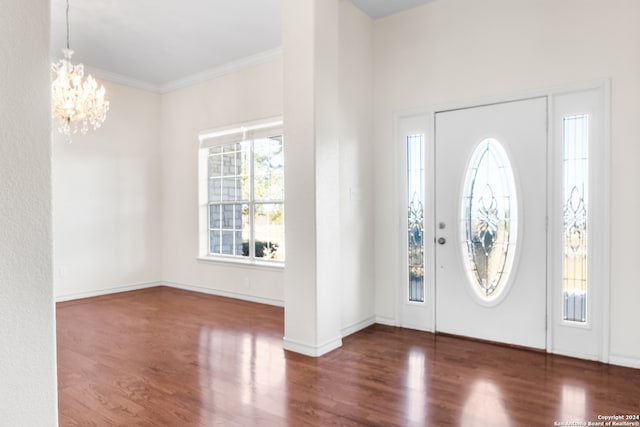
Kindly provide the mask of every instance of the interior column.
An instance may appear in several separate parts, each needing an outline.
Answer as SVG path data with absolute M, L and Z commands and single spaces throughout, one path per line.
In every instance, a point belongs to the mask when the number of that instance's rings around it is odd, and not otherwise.
M 287 257 L 284 277 L 285 299 L 285 349 L 313 356 L 319 356 L 341 346 L 340 278 L 339 274 L 340 256 L 339 141 L 338 42 L 338 0 L 283 0 L 284 120 L 286 174 L 285 178 L 286 246 Z

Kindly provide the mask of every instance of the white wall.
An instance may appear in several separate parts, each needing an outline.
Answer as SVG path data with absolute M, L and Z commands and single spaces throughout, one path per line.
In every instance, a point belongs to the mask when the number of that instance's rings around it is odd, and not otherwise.
M 198 251 L 198 131 L 269 117 L 282 115 L 282 60 L 274 60 L 237 71 L 198 85 L 163 95 L 161 99 L 161 111 L 160 132 L 162 177 L 160 181 L 162 192 L 162 253 L 160 259 L 160 277 L 171 284 L 219 293 L 245 297 L 281 305 L 284 298 L 282 268 L 249 267 L 202 261 L 197 261 Z
M 283 65 L 280 59 L 238 71 L 195 86 L 163 95 L 157 95 L 104 81 L 112 107 L 101 130 L 73 136 L 73 143 L 68 144 L 60 134 L 54 134 L 54 215 L 56 296 L 61 300 L 126 289 L 133 286 L 161 282 L 182 287 L 283 304 L 283 269 L 244 266 L 197 261 L 197 133 L 202 130 L 283 114 Z M 331 268 L 324 269 L 325 281 L 339 287 L 339 296 L 328 296 L 343 331 L 348 334 L 374 320 L 372 263 L 373 252 L 372 171 L 371 161 L 373 70 L 372 20 L 347 1 L 340 1 L 332 31 L 334 47 L 326 46 L 334 57 L 333 83 L 334 101 L 324 110 L 336 118 L 336 138 L 314 154 L 325 153 L 324 161 L 318 160 L 317 178 L 325 190 L 319 221 L 326 247 L 323 251 Z M 303 172 L 294 170 L 288 186 L 300 189 L 286 196 L 296 200 L 303 210 L 315 207 L 314 194 L 302 178 Z M 292 227 L 304 250 L 289 253 L 288 269 L 299 269 L 306 275 L 311 270 L 295 256 L 309 257 L 305 250 L 311 242 L 309 229 Z M 287 137 L 287 153 L 293 152 L 304 138 Z M 300 306 L 295 302 L 307 298 L 293 295 L 292 306 Z M 301 162 L 288 162 L 288 169 L 295 169 Z M 313 172 L 316 168 L 312 162 L 311 167 L 303 166 L 301 170 Z M 323 26 L 321 39 L 326 42 L 327 28 Z M 326 81 L 322 85 L 321 93 L 328 94 Z
M 70 145 L 61 134 L 54 132 L 53 184 L 54 192 L 54 274 L 56 298 L 62 300 L 94 295 L 161 283 L 244 296 L 278 304 L 283 300 L 282 269 L 250 268 L 197 261 L 197 133 L 204 129 L 282 114 L 282 78 L 280 61 L 273 61 L 226 75 L 202 84 L 163 95 L 156 94 L 104 81 L 111 107 L 104 125 L 96 131 L 73 135 Z
M 374 320 L 374 295 L 372 261 L 374 252 L 372 163 L 373 159 L 373 21 L 349 1 L 341 1 L 339 12 L 339 55 L 340 133 L 339 154 L 340 158 L 339 175 L 340 219 L 340 268 L 342 316 L 342 333 L 348 333 Z
M 395 191 L 393 163 L 388 160 L 394 158 L 392 115 L 397 110 L 435 105 L 490 96 L 508 96 L 525 91 L 612 78 L 611 287 L 611 361 L 640 366 L 640 321 L 636 305 L 640 298 L 636 265 L 640 230 L 635 224 L 640 201 L 636 196 L 640 173 L 637 163 L 640 153 L 637 137 L 640 132 L 637 101 L 640 97 L 640 29 L 636 22 L 640 12 L 640 2 L 632 0 L 591 1 L 571 0 L 559 2 L 552 0 L 526 1 L 498 0 L 475 1 L 467 0 L 442 0 L 376 22 L 374 27 L 375 65 L 375 186 L 376 236 L 375 240 L 376 314 L 390 320 L 396 317 L 394 302 L 398 266 L 394 264 L 397 251 L 398 214 L 392 202 Z
M 10 426 L 57 426 L 55 356 L 55 325 L 52 278 L 51 171 L 49 60 L 49 1 L 24 0 L 20 1 L 3 2 L 0 19 L 0 170 L 0 424 Z
M 57 120 L 54 124 L 53 150 L 54 234 L 54 270 L 55 292 L 58 300 L 98 294 L 128 286 L 144 284 L 160 280 L 160 250 L 162 243 L 161 167 L 160 162 L 160 95 L 108 82 L 100 82 L 105 84 L 111 108 L 102 127 L 96 131 L 90 130 L 85 136 L 80 133 L 73 135 L 71 144 L 57 130 Z

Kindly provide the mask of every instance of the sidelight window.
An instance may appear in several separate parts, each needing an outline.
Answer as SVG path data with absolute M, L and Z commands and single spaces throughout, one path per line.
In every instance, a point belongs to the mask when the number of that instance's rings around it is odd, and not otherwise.
M 408 275 L 409 279 L 408 288 L 409 301 L 416 302 L 424 302 L 425 288 L 424 234 L 424 202 L 425 198 L 424 183 L 425 172 L 424 167 L 424 134 L 416 134 L 407 136 L 406 142 L 407 156 L 407 221 L 408 227 L 407 231 L 408 239 Z
M 566 321 L 583 323 L 587 321 L 587 275 L 588 209 L 588 142 L 589 116 L 585 114 L 564 117 L 563 122 L 563 259 L 562 267 L 563 293 L 563 319 Z

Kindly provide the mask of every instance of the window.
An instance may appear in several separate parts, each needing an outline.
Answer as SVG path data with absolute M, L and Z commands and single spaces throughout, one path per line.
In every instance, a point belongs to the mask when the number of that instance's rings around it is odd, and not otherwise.
M 513 266 L 517 236 L 517 203 L 514 178 L 509 159 L 504 149 L 497 139 L 487 138 L 477 146 L 472 156 L 465 178 L 461 216 L 462 234 L 464 240 L 462 244 L 462 250 L 468 276 L 477 295 L 485 301 L 495 300 L 505 289 L 505 283 Z
M 407 150 L 407 201 L 408 249 L 409 302 L 424 302 L 425 285 L 424 280 L 425 269 L 424 260 L 424 173 L 424 134 L 416 134 L 407 136 L 406 140 Z
M 587 319 L 587 278 L 588 206 L 588 143 L 589 115 L 585 114 L 567 116 L 563 118 L 563 262 L 562 266 L 563 274 L 563 319 L 566 321 L 584 323 Z
M 280 119 L 253 123 L 238 127 L 200 133 L 200 256 L 209 259 L 224 259 L 236 261 L 282 263 L 285 257 L 284 224 L 284 164 L 283 139 Z

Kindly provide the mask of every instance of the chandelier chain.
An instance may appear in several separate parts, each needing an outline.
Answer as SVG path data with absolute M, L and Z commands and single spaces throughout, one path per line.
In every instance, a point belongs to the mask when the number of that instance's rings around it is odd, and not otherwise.
M 70 50 L 70 44 L 69 40 L 70 40 L 69 14 L 69 0 L 66 0 L 66 48 Z

